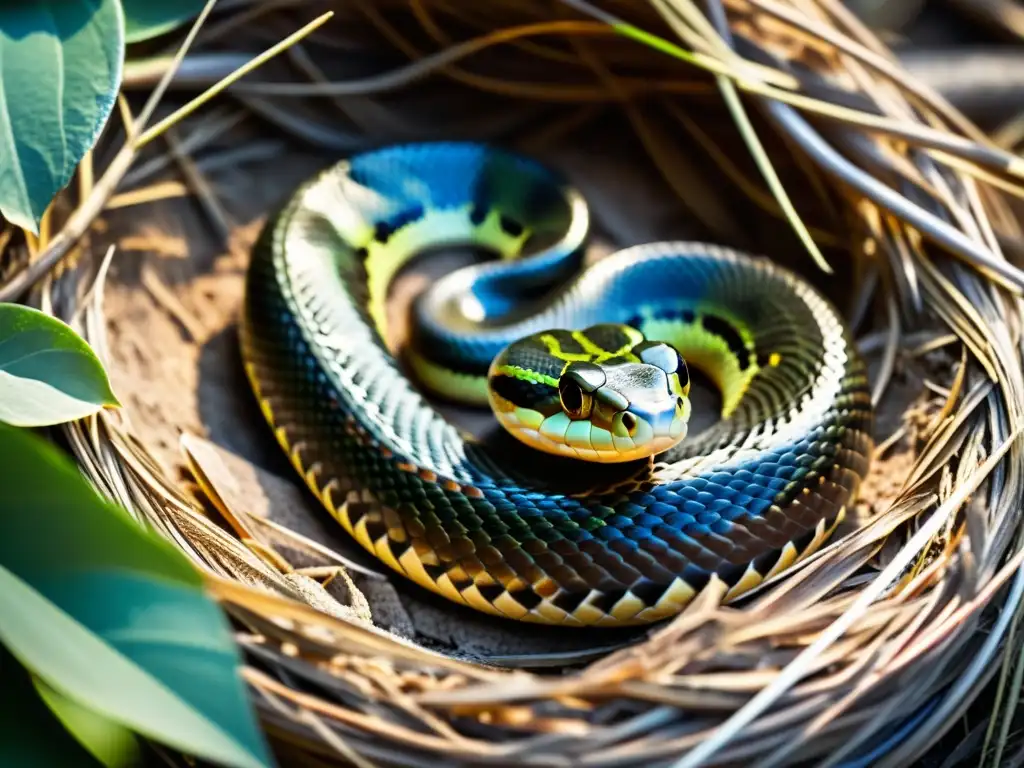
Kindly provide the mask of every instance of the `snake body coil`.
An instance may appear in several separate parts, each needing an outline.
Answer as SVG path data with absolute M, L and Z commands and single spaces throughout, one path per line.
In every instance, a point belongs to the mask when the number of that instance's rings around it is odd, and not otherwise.
M 580 272 L 588 212 L 581 198 L 547 169 L 528 159 L 475 144 L 446 143 L 392 147 L 356 156 L 306 183 L 264 230 L 250 266 L 242 326 L 243 357 L 262 408 L 293 463 L 328 510 L 361 545 L 397 572 L 457 603 L 506 618 L 554 624 L 606 626 L 649 622 L 675 614 L 716 574 L 736 597 L 818 549 L 842 518 L 870 464 L 872 416 L 865 372 L 836 311 L 805 282 L 769 262 L 700 243 L 662 243 L 625 249 Z M 409 258 L 429 248 L 454 243 L 483 244 L 504 258 L 446 275 L 416 305 L 413 367 L 425 387 L 454 399 L 494 405 L 500 419 L 525 442 L 548 440 L 550 449 L 594 460 L 604 451 L 640 449 L 636 418 L 622 427 L 623 397 L 614 391 L 592 409 L 610 408 L 604 429 L 565 418 L 548 396 L 575 364 L 581 385 L 621 364 L 655 372 L 647 363 L 670 358 L 660 349 L 648 355 L 651 340 L 666 342 L 718 384 L 724 401 L 721 421 L 649 460 L 603 465 L 549 455 L 535 471 L 512 459 L 513 453 L 464 437 L 414 389 L 384 344 L 386 292 L 393 276 Z M 679 437 L 679 410 L 689 408 L 682 366 L 661 364 L 668 373 L 673 441 Z M 580 417 L 582 403 L 573 389 L 568 406 Z M 537 243 L 536 255 L 517 258 L 525 245 Z

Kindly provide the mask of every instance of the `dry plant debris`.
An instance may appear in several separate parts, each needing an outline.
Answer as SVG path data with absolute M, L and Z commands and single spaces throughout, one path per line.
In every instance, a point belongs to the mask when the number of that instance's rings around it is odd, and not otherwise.
M 991 678 L 1002 678 L 990 727 L 977 749 L 994 766 L 1021 748 L 1009 732 L 1023 671 L 1017 651 L 1024 578 L 1021 532 L 1022 456 L 1021 270 L 1004 254 L 1018 250 L 1022 232 L 1010 203 L 1023 194 L 1021 160 L 986 137 L 936 94 L 908 79 L 885 47 L 836 0 L 612 1 L 359 0 L 351 2 L 220 2 L 183 57 L 159 51 L 127 68 L 128 95 L 168 90 L 172 98 L 231 81 L 214 103 L 143 130 L 158 101 L 151 99 L 138 122 L 125 99 L 123 132 L 115 127 L 59 205 L 39 242 L 14 243 L 25 258 L 3 268 L 5 299 L 32 287 L 39 304 L 76 324 L 107 362 L 127 408 L 71 425 L 64 436 L 91 481 L 189 554 L 236 625 L 251 689 L 283 763 L 287 764 L 621 766 L 758 764 L 907 765 L 947 731 Z M 882 447 L 855 523 L 801 567 L 738 603 L 722 606 L 722 586 L 714 581 L 681 616 L 647 633 L 569 639 L 488 624 L 398 590 L 327 525 L 276 460 L 238 369 L 233 331 L 248 248 L 262 219 L 308 172 L 343 153 L 384 142 L 455 136 L 506 142 L 578 172 L 601 228 L 595 252 L 645 240 L 691 235 L 766 253 L 802 270 L 833 296 L 849 316 L 872 367 Z M 238 67 L 286 37 L 283 55 L 239 80 Z M 336 15 L 299 42 L 293 31 L 330 9 Z

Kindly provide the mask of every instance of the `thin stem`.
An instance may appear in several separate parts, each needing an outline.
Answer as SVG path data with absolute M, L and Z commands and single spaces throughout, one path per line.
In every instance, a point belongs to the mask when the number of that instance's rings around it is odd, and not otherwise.
M 334 15 L 334 11 L 328 11 L 283 40 L 276 44 L 209 88 L 201 94 L 163 120 L 142 133 L 134 143 L 135 150 L 144 146 L 217 95 L 244 76 L 289 47 L 307 36 L 321 26 Z
M 14 301 L 52 270 L 70 251 L 104 208 L 135 159 L 139 148 L 207 101 L 229 84 L 227 78 L 152 128 L 140 134 L 136 140 L 127 140 L 87 197 L 68 219 L 64 226 L 37 258 L 0 288 L 0 302 Z M 137 134 L 141 132 L 158 105 L 158 100 L 174 76 L 176 69 L 216 0 L 210 0 L 196 20 L 178 54 L 132 126 Z M 242 76 L 317 28 L 333 14 L 329 12 L 258 56 L 233 79 Z

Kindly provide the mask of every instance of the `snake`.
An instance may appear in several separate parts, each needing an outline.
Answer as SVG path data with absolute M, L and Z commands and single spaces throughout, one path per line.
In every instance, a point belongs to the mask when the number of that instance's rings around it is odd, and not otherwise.
M 591 223 L 587 201 L 559 170 L 519 152 L 473 141 L 436 141 L 378 147 L 348 156 L 310 178 L 267 220 L 252 250 L 239 326 L 242 361 L 264 416 L 303 481 L 351 538 L 393 571 L 455 603 L 504 619 L 569 627 L 643 625 L 675 616 L 713 582 L 731 602 L 821 550 L 843 520 L 871 464 L 873 417 L 867 372 L 838 310 L 806 280 L 764 256 L 752 256 L 710 243 L 675 241 L 631 245 L 588 264 Z M 396 277 L 412 260 L 468 244 L 490 256 L 436 278 L 414 301 L 405 353 L 389 344 L 388 296 Z M 692 373 L 700 373 L 721 393 L 721 413 L 706 430 L 690 435 Z M 470 435 L 442 413 L 445 401 L 490 409 L 499 425 L 491 437 Z

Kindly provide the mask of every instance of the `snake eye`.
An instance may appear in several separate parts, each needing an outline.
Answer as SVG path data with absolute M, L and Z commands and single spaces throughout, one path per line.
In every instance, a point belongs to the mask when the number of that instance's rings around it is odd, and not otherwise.
M 559 394 L 561 406 L 570 419 L 576 420 L 585 419 L 590 415 L 592 404 L 592 395 L 584 392 L 580 385 L 570 378 L 563 377 L 559 383 Z

